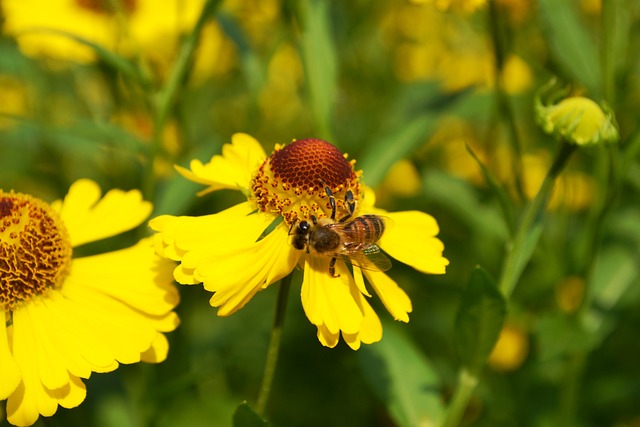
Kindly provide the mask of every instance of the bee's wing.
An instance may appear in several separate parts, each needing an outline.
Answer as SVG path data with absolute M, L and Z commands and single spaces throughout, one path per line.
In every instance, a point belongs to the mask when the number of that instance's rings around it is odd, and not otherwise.
M 333 254 L 333 256 L 346 262 L 367 270 L 382 271 L 388 271 L 392 266 L 392 264 L 388 257 L 383 253 L 377 245 L 373 244 L 369 244 L 362 248 L 362 250 L 355 252 Z

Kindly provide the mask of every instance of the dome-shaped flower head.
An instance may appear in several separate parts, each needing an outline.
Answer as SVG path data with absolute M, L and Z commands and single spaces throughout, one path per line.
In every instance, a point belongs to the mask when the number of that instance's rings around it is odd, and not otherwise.
M 228 316 L 244 306 L 256 293 L 290 274 L 297 264 L 304 270 L 301 292 L 302 305 L 308 318 L 317 328 L 317 336 L 323 345 L 334 348 L 341 334 L 351 348 L 358 349 L 361 343 L 378 342 L 382 336 L 381 322 L 367 300 L 370 295 L 365 279 L 395 319 L 407 322 L 412 308 L 410 298 L 385 271 L 391 265 L 378 247 L 392 257 L 424 273 L 443 274 L 448 261 L 442 256 L 443 244 L 437 239 L 438 225 L 433 217 L 418 211 L 390 213 L 374 208 L 374 194 L 360 183 L 361 172 L 354 169 L 354 164 L 333 145 L 320 139 L 295 140 L 286 146 L 277 146 L 268 158 L 260 144 L 248 134 L 234 134 L 231 144 L 223 146 L 222 155 L 216 155 L 206 165 L 193 159 L 190 170 L 177 168 L 186 178 L 210 186 L 199 194 L 226 188 L 242 191 L 247 197 L 247 201 L 215 214 L 198 217 L 161 216 L 152 220 L 149 225 L 156 231 L 155 241 L 158 254 L 180 262 L 174 272 L 175 279 L 182 284 L 202 283 L 206 289 L 214 293 L 210 301 L 220 316 Z
M 89 378 L 92 372 L 109 372 L 117 368 L 120 363 L 159 362 L 165 359 L 169 344 L 162 333 L 173 330 L 179 324 L 173 309 L 178 301 L 178 294 L 171 282 L 172 264 L 154 254 L 151 239 L 145 239 L 127 249 L 79 258 L 73 256 L 73 247 L 119 234 L 141 224 L 151 212 L 151 204 L 143 201 L 139 192 L 112 190 L 101 199 L 98 185 L 89 180 L 80 180 L 72 185 L 65 200 L 49 204 L 25 194 L 0 191 L 0 400 L 7 399 L 6 412 L 8 421 L 16 426 L 32 425 L 40 415 L 52 416 L 60 405 L 68 409 L 77 406 L 85 399 L 86 391 L 82 378 Z

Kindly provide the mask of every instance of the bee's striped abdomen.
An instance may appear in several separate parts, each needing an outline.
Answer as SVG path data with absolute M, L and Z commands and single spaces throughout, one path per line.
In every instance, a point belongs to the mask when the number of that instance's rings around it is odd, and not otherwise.
M 379 217 L 375 215 L 363 215 L 354 219 L 348 224 L 345 227 L 345 231 L 349 231 L 351 236 L 358 241 L 358 243 L 372 244 L 378 241 L 383 235 L 385 228 L 384 221 Z

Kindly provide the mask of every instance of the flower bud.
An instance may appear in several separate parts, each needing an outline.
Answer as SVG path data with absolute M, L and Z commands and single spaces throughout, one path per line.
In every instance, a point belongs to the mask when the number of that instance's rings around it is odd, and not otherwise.
M 537 119 L 544 131 L 573 144 L 581 146 L 608 143 L 616 143 L 619 139 L 619 133 L 612 111 L 605 106 L 601 106 L 589 98 L 577 96 L 564 99 L 554 105 L 544 106 L 537 96 L 535 108 Z

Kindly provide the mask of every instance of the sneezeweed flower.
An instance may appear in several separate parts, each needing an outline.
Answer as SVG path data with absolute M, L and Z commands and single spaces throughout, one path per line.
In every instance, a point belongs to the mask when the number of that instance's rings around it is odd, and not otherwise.
M 139 53 L 148 57 L 154 64 L 167 62 L 173 53 L 180 34 L 192 28 L 198 17 L 205 1 L 195 0 L 185 2 L 172 0 L 162 3 L 161 8 L 158 3 L 151 0 L 123 0 L 119 1 L 99 0 L 5 0 L 0 4 L 4 20 L 3 29 L 5 33 L 16 37 L 20 49 L 28 56 L 53 58 L 68 61 L 86 63 L 94 61 L 96 57 L 93 49 L 59 33 L 65 32 L 89 41 L 107 49 L 127 55 Z
M 619 135 L 613 114 L 606 106 L 601 107 L 591 99 L 580 96 L 566 98 L 554 105 L 546 106 L 541 103 L 540 96 L 537 95 L 535 105 L 538 122 L 546 133 L 552 134 L 573 144 L 581 146 L 605 143 L 613 143 L 618 141 Z
M 366 214 L 383 215 L 395 223 L 393 227 L 385 232 L 377 244 L 390 256 L 424 273 L 443 274 L 448 261 L 442 256 L 443 245 L 436 237 L 439 227 L 434 219 L 425 213 L 414 211 L 390 213 L 374 207 L 374 193 L 360 183 L 361 172 L 354 169 L 354 162 L 328 142 L 317 139 L 296 140 L 285 146 L 278 145 L 268 158 L 259 143 L 248 134 L 234 134 L 231 144 L 224 145 L 221 155 L 216 155 L 206 164 L 193 159 L 189 170 L 178 167 L 178 171 L 188 179 L 208 186 L 200 195 L 225 188 L 242 191 L 247 197 L 247 201 L 215 214 L 198 217 L 159 216 L 150 222 L 151 228 L 158 232 L 155 237 L 156 249 L 161 255 L 180 262 L 174 272 L 175 279 L 182 284 L 203 284 L 206 289 L 214 293 L 210 300 L 211 306 L 218 307 L 218 316 L 228 316 L 240 309 L 258 292 L 290 274 L 297 264 L 304 270 L 301 292 L 302 305 L 310 322 L 316 326 L 318 339 L 324 346 L 335 347 L 341 335 L 351 348 L 358 349 L 362 343 L 374 343 L 382 338 L 381 322 L 367 300 L 370 295 L 364 277 L 396 320 L 407 322 L 412 308 L 410 299 L 394 280 L 382 271 L 353 267 L 353 273 L 341 258 L 335 263 L 335 275 L 330 274 L 331 257 L 295 248 L 292 241 L 296 228 L 303 220 L 312 223 L 312 216 L 327 222 L 333 211 L 325 186 L 334 194 L 336 207 L 336 220 L 349 214 L 350 207 L 355 207 L 354 217 Z M 349 200 L 348 194 L 353 196 L 355 206 Z
M 64 200 L 49 204 L 25 194 L 0 191 L 0 322 L 0 399 L 7 400 L 6 415 L 11 424 L 23 426 L 33 424 L 40 415 L 52 416 L 59 406 L 70 408 L 78 406 L 86 397 L 86 389 L 82 379 L 96 373 L 113 371 L 120 363 L 159 362 L 165 359 L 169 344 L 162 332 L 172 331 L 179 321 L 173 310 L 178 301 L 178 293 L 171 283 L 171 264 L 153 254 L 151 239 L 144 239 L 129 248 L 87 257 L 73 258 L 73 247 L 116 235 L 140 224 L 151 212 L 151 204 L 143 201 L 138 191 L 109 191 L 101 200 L 98 185 L 88 180 L 80 180 L 73 184 Z

